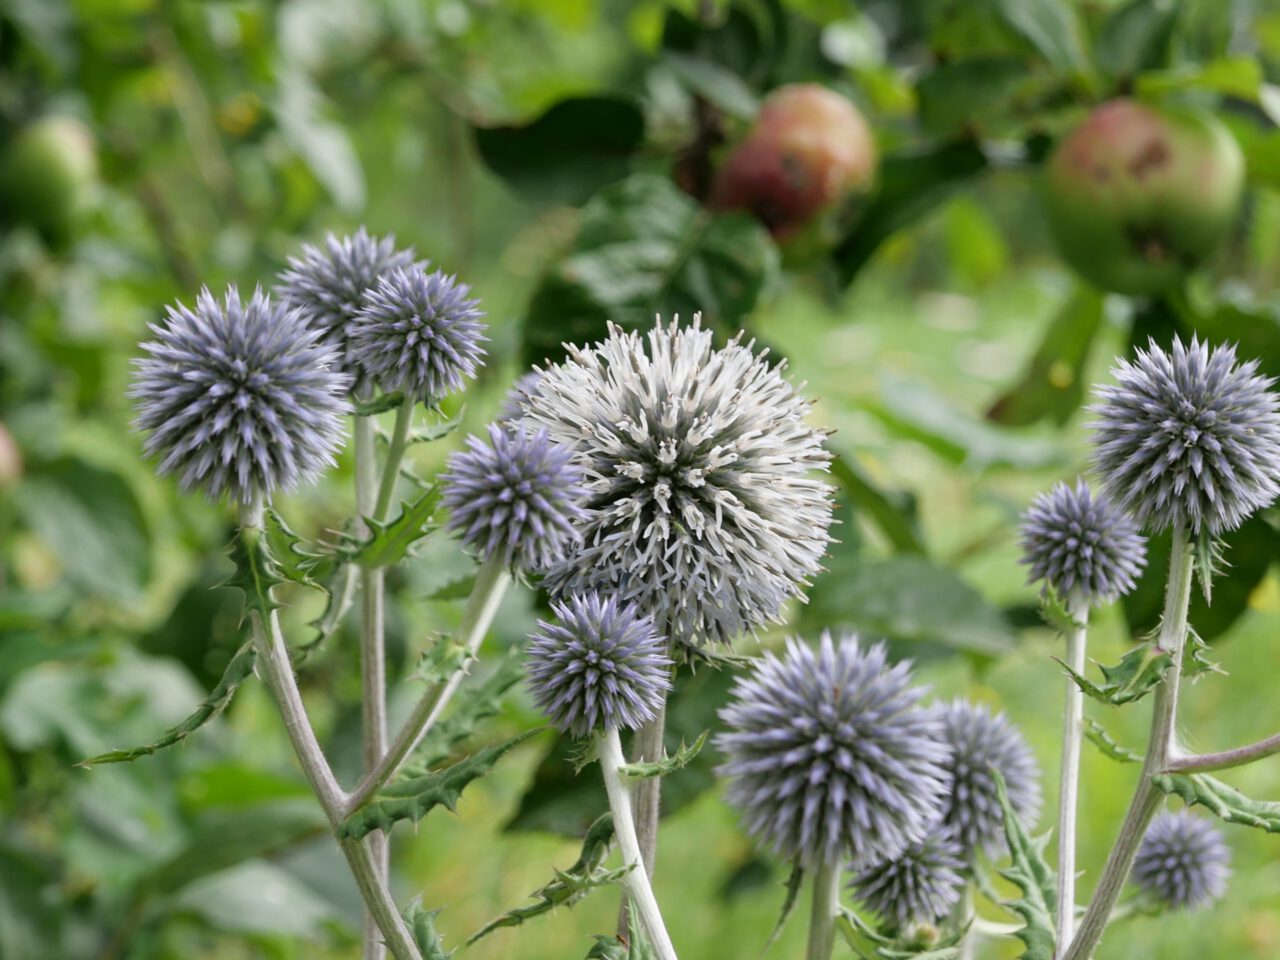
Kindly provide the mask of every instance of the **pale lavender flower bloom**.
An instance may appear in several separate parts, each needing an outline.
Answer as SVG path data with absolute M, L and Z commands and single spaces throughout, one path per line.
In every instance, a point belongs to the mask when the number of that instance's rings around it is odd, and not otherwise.
M 534 700 L 555 726 L 580 738 L 608 728 L 633 730 L 655 718 L 670 687 L 671 660 L 665 654 L 666 643 L 652 623 L 632 605 L 592 594 L 551 603 L 557 622 L 539 621 L 539 632 L 531 636 L 526 656 L 529 685 Z
M 960 900 L 966 881 L 966 864 L 963 849 L 946 826 L 936 825 L 923 840 L 914 842 L 894 858 L 874 864 L 857 873 L 851 880 L 850 887 L 857 899 L 874 911 L 893 929 L 901 929 L 914 922 L 932 923 L 947 916 Z
M 159 474 L 177 473 L 184 490 L 202 486 L 212 498 L 226 494 L 241 504 L 312 481 L 330 465 L 344 438 L 344 415 L 349 412 L 350 376 L 337 370 L 335 352 L 299 313 L 275 303 L 258 288 L 248 302 L 242 302 L 236 287 L 230 285 L 221 304 L 205 287 L 200 291 L 193 310 L 181 304 L 168 307 L 165 321 L 150 326 L 155 338 L 141 345 L 150 356 L 137 360 L 129 396 L 136 401 L 136 427 L 149 433 L 143 446 L 146 455 L 160 457 Z
M 465 544 L 486 559 L 496 557 L 526 573 L 539 572 L 560 559 L 579 536 L 573 524 L 581 518 L 581 472 L 572 462 L 572 450 L 549 440 L 545 431 L 531 433 L 494 424 L 489 427 L 489 444 L 474 436 L 468 437 L 468 449 L 452 454 L 440 479 L 444 489 L 443 503 L 451 512 L 449 528 L 460 534 Z
M 1094 466 L 1111 499 L 1151 530 L 1181 525 L 1193 533 L 1217 534 L 1237 527 L 1252 513 L 1271 504 L 1280 492 L 1280 398 L 1269 389 L 1275 381 L 1258 375 L 1258 361 L 1237 364 L 1234 346 L 1214 348 L 1193 337 L 1189 347 L 1176 338 L 1169 353 L 1152 343 L 1132 361 L 1119 360 L 1113 370 L 1117 384 L 1096 388 L 1097 403 L 1089 408 L 1096 416 Z
M 935 711 L 917 706 L 924 691 L 911 685 L 911 663 L 889 664 L 883 644 L 865 647 L 853 635 L 836 643 L 825 633 L 816 650 L 793 638 L 781 659 L 767 652 L 733 688 L 731 702 L 719 712 L 728 729 L 714 740 L 726 759 L 718 771 L 728 779 L 727 798 L 740 812 L 746 830 L 758 841 L 786 859 L 798 858 L 806 867 L 834 866 L 851 857 L 854 870 L 900 855 L 910 844 L 923 841 L 942 814 L 950 780 L 945 765 L 949 756 Z
M 1172 908 L 1193 910 L 1219 900 L 1225 892 L 1230 875 L 1231 854 L 1222 834 L 1212 823 L 1184 809 L 1176 812 L 1165 811 L 1155 817 L 1142 840 L 1134 862 L 1132 878 L 1141 889 Z

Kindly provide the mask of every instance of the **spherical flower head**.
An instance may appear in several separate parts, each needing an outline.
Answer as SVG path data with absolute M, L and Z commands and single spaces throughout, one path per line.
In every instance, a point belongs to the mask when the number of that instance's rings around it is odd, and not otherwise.
M 527 654 L 527 669 L 532 698 L 556 727 L 579 738 L 609 728 L 633 730 L 656 717 L 671 686 L 670 673 L 672 662 L 665 654 L 666 643 L 649 618 L 641 615 L 635 606 L 590 593 L 551 603 L 557 622 L 538 621 L 539 630 L 530 639 Z
M 579 467 L 574 466 L 572 450 L 550 441 L 545 431 L 533 433 L 493 423 L 488 429 L 489 443 L 476 436 L 468 437 L 468 449 L 452 455 L 441 478 L 444 505 L 450 510 L 449 528 L 459 534 L 466 545 L 485 559 L 499 558 L 506 564 L 526 573 L 540 572 L 561 559 L 579 537 L 574 523 L 582 517 L 580 502 L 584 495 Z
M 1174 812 L 1163 812 L 1155 817 L 1141 843 L 1134 862 L 1131 876 L 1139 888 L 1171 908 L 1193 910 L 1207 905 L 1221 898 L 1225 891 L 1230 874 L 1230 851 L 1220 831 L 1208 821 L 1185 810 Z
M 368 291 L 349 328 L 351 358 L 386 392 L 402 391 L 408 397 L 431 404 L 462 388 L 466 381 L 474 378 L 485 352 L 481 345 L 485 338 L 479 301 L 469 298 L 470 287 L 439 271 L 429 273 L 417 267 L 391 269 Z
M 757 840 L 788 860 L 797 858 L 807 867 L 834 866 L 851 857 L 855 869 L 898 856 L 912 843 L 923 841 L 942 813 L 947 791 L 946 752 L 935 713 L 917 706 L 924 690 L 912 686 L 910 663 L 888 664 L 884 645 L 865 646 L 853 635 L 836 643 L 825 633 L 817 649 L 789 639 L 783 658 L 767 652 L 749 675 L 736 681 L 730 703 L 719 712 L 728 729 L 714 741 L 726 759 L 718 771 L 728 779 L 727 799 L 739 810 L 746 830 Z
M 504 398 L 497 420 L 501 422 L 515 422 L 523 419 L 525 406 L 529 398 L 535 392 L 542 375 L 539 371 L 533 370 L 522 374 L 511 387 Z
M 378 278 L 393 269 L 414 267 L 416 255 L 414 249 L 396 250 L 394 235 L 381 238 L 369 235 L 363 226 L 353 235 L 339 237 L 331 233 L 327 234 L 323 246 L 304 244 L 300 256 L 289 258 L 287 269 L 280 275 L 276 290 L 277 300 L 300 311 L 306 319 L 330 343 L 338 346 L 342 364 L 347 365 L 348 328 L 362 305 L 365 293 L 376 285 Z
M 336 369 L 336 354 L 299 313 L 272 301 L 259 288 L 246 304 L 232 285 L 221 303 L 205 288 L 198 295 L 194 310 L 180 304 L 169 307 L 163 323 L 150 325 L 155 338 L 141 346 L 150 355 L 137 361 L 129 396 L 136 401 L 136 427 L 149 433 L 143 446 L 146 455 L 160 457 L 159 474 L 177 474 L 184 489 L 203 487 L 211 498 L 226 495 L 243 504 L 314 479 L 332 463 L 344 437 L 344 416 L 349 410 L 350 376 Z
M 1189 347 L 1177 338 L 1168 353 L 1153 342 L 1132 361 L 1120 360 L 1113 369 L 1116 384 L 1097 388 L 1097 402 L 1090 409 L 1096 416 L 1094 465 L 1111 499 L 1151 530 L 1182 526 L 1192 533 L 1216 534 L 1236 528 L 1252 513 L 1271 504 L 1280 492 L 1280 401 L 1270 389 L 1274 381 L 1258 375 L 1257 361 L 1237 364 L 1234 346 L 1213 348 L 1193 337 Z
M 549 573 L 547 583 L 553 591 L 605 590 L 639 603 L 675 644 L 728 643 L 742 632 L 776 618 L 785 599 L 796 596 L 816 571 L 828 544 L 832 510 L 830 488 L 812 473 L 829 465 L 824 432 L 804 424 L 809 407 L 775 367 L 737 339 L 717 350 L 697 317 L 691 327 L 659 323 L 644 337 L 611 326 L 608 338 L 590 348 L 570 348 L 569 360 L 546 369 L 524 404 L 525 422 L 547 429 L 553 439 L 572 445 L 588 480 L 587 516 L 580 525 L 583 545 Z
M 858 900 L 878 914 L 892 929 L 902 929 L 915 922 L 932 923 L 947 916 L 960 900 L 965 883 L 966 864 L 962 848 L 948 828 L 939 824 L 922 840 L 911 843 L 898 856 L 869 866 L 854 875 L 850 886 Z
M 1030 582 L 1041 581 L 1064 598 L 1076 593 L 1091 605 L 1110 601 L 1131 591 L 1146 562 L 1145 539 L 1139 534 L 1136 522 L 1101 498 L 1095 498 L 1084 480 L 1079 480 L 1074 488 L 1062 482 L 1036 497 L 1024 515 L 1021 533 L 1023 553 L 1022 562 L 1030 567 Z
M 943 821 L 950 827 L 968 860 L 980 849 L 995 856 L 1005 845 L 1004 818 L 992 770 L 998 770 L 1004 779 L 1010 804 L 1021 821 L 1030 824 L 1038 814 L 1041 801 L 1038 767 L 1033 754 L 1023 735 L 1003 714 L 994 714 L 984 706 L 957 699 L 951 703 L 935 707 L 948 753 L 945 763 L 950 778 L 950 789 Z

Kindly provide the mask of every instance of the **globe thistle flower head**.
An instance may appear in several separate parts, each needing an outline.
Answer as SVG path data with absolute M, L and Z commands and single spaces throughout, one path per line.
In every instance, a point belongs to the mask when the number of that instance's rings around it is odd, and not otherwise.
M 1274 381 L 1258 375 L 1257 361 L 1237 364 L 1234 346 L 1211 348 L 1194 336 L 1189 346 L 1177 338 L 1167 353 L 1153 342 L 1132 361 L 1120 359 L 1114 368 L 1115 384 L 1096 388 L 1097 403 L 1090 408 L 1096 416 L 1094 466 L 1112 500 L 1154 531 L 1181 525 L 1191 532 L 1215 534 L 1238 527 L 1250 514 L 1272 503 L 1280 492 L 1280 401 L 1270 389 Z
M 670 687 L 671 660 L 665 654 L 666 643 L 649 619 L 641 615 L 635 606 L 590 593 L 551 603 L 557 622 L 539 621 L 539 631 L 530 638 L 527 654 L 527 670 L 532 698 L 556 727 L 579 738 L 607 728 L 633 730 L 655 718 Z
M 572 450 L 550 441 L 545 431 L 532 433 L 495 424 L 489 426 L 489 443 L 476 436 L 468 437 L 468 449 L 452 455 L 441 478 L 444 504 L 451 513 L 449 528 L 460 535 L 465 544 L 484 558 L 500 557 L 506 564 L 527 573 L 539 572 L 560 559 L 578 537 L 574 524 L 581 518 L 581 472 L 572 462 Z
M 1221 898 L 1225 891 L 1230 874 L 1230 851 L 1220 831 L 1208 821 L 1185 810 L 1174 812 L 1162 812 L 1154 818 L 1138 849 L 1131 876 L 1140 889 L 1171 908 L 1193 910 L 1207 905 Z
M 692 326 L 658 323 L 645 337 L 611 326 L 607 339 L 588 348 L 571 348 L 567 361 L 547 368 L 523 404 L 526 423 L 546 429 L 553 439 L 572 445 L 588 480 L 587 514 L 580 526 L 583 545 L 547 574 L 552 591 L 606 590 L 638 603 L 675 644 L 723 643 L 778 616 L 779 608 L 816 573 L 828 543 L 832 509 L 830 488 L 811 473 L 829 466 L 824 433 L 803 423 L 810 406 L 754 346 L 736 339 L 718 350 L 696 316 Z
M 1090 604 L 1107 602 L 1131 591 L 1146 561 L 1144 538 L 1139 535 L 1137 524 L 1127 515 L 1113 508 L 1105 499 L 1095 498 L 1084 480 L 1079 480 L 1074 488 L 1062 482 L 1036 497 L 1024 515 L 1021 533 L 1023 553 L 1022 562 L 1030 567 L 1030 582 L 1042 581 L 1046 589 L 1052 588 L 1065 598 L 1075 592 Z
M 385 392 L 402 391 L 406 396 L 432 404 L 463 387 L 464 383 L 475 376 L 484 355 L 482 314 L 477 300 L 469 298 L 470 288 L 440 271 L 429 273 L 417 267 L 397 268 L 379 278 L 375 286 L 366 293 L 362 305 L 349 326 L 350 355 L 361 370 L 368 373 Z
M 965 884 L 966 863 L 961 846 L 954 838 L 949 828 L 938 824 L 923 840 L 913 842 L 895 857 L 869 866 L 854 875 L 849 885 L 858 900 L 878 914 L 892 929 L 899 930 L 914 922 L 932 923 L 948 915 L 959 901 Z
M 1039 771 L 1032 751 L 1020 731 L 1002 714 L 994 714 L 985 707 L 959 699 L 935 708 L 947 754 L 945 764 L 950 785 L 943 821 L 951 830 L 968 860 L 979 850 L 994 856 L 1005 844 L 1004 820 L 993 770 L 998 770 L 1005 780 L 1010 805 L 1023 822 L 1033 822 L 1040 809 Z
M 339 237 L 332 233 L 327 234 L 323 246 L 304 244 L 301 255 L 289 258 L 287 268 L 279 277 L 275 295 L 286 305 L 298 309 L 310 324 L 318 330 L 327 341 L 340 347 L 341 361 L 346 365 L 348 328 L 362 305 L 364 294 L 375 286 L 379 277 L 396 268 L 409 268 L 415 265 L 414 249 L 396 250 L 394 235 L 381 238 L 370 235 L 362 226 L 355 234 Z
M 541 378 L 540 371 L 533 370 L 525 373 L 518 377 L 505 396 L 497 420 L 499 422 L 515 422 L 521 420 L 524 415 L 524 408 L 529 398 L 536 390 Z
M 726 758 L 718 771 L 728 779 L 727 798 L 739 811 L 747 832 L 783 858 L 800 860 L 806 867 L 830 866 L 852 857 L 854 869 L 896 857 L 911 844 L 923 840 L 942 813 L 947 791 L 946 752 L 934 712 L 917 707 L 924 690 L 912 686 L 910 663 L 889 664 L 884 645 L 865 646 L 853 635 L 837 643 L 824 633 L 817 650 L 791 638 L 781 659 L 768 652 L 747 676 L 736 681 L 730 703 L 719 712 L 728 729 L 716 737 L 716 745 Z
M 159 457 L 158 473 L 177 475 L 184 490 L 202 486 L 211 498 L 227 495 L 241 504 L 314 480 L 323 469 L 331 465 L 344 437 L 344 416 L 349 410 L 350 376 L 335 369 L 335 353 L 306 322 L 302 315 L 270 300 L 259 288 L 246 303 L 232 285 L 221 302 L 202 288 L 193 309 L 179 303 L 168 308 L 163 323 L 150 325 L 155 338 L 141 345 L 148 355 L 137 361 L 129 396 L 136 401 L 136 427 L 148 433 L 144 446 L 146 455 Z

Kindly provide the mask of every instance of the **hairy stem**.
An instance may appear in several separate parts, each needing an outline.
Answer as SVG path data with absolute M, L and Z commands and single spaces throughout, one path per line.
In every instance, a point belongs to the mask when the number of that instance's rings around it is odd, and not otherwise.
M 379 521 L 384 520 L 388 513 L 406 448 L 414 405 L 410 399 L 406 399 L 397 409 L 386 463 L 382 473 L 381 480 L 373 513 L 373 518 Z
M 464 679 L 467 665 L 475 656 L 489 628 L 511 578 L 504 563 L 497 558 L 486 560 L 481 566 L 466 606 L 457 641 L 464 651 L 458 666 L 446 680 L 431 685 L 416 704 L 412 713 L 375 768 L 369 772 L 350 797 L 346 812 L 353 813 L 392 777 L 438 718 Z
M 839 910 L 839 880 L 840 870 L 838 864 L 825 864 L 813 872 L 812 903 L 805 960 L 831 960 L 835 938 L 835 919 Z
M 611 726 L 598 736 L 599 760 L 614 822 L 615 831 L 625 866 L 630 867 L 622 882 L 642 929 L 655 951 L 657 960 L 676 960 L 676 954 L 662 918 L 648 875 L 643 867 L 639 842 L 636 834 L 631 805 L 631 793 L 623 781 L 621 769 L 625 762 L 617 729 Z
M 1066 696 L 1061 756 L 1058 831 L 1058 862 L 1059 894 L 1056 923 L 1058 934 L 1056 956 L 1061 957 L 1073 933 L 1075 912 L 1076 858 L 1076 835 L 1084 697 L 1084 692 L 1069 675 L 1065 680 Z M 1067 639 L 1067 663 L 1075 675 L 1084 675 L 1087 631 L 1088 603 L 1076 592 L 1068 599 L 1068 607 L 1072 620 L 1078 624 Z
M 1164 771 L 1176 746 L 1176 731 L 1178 692 L 1181 674 L 1181 661 L 1187 633 L 1187 616 L 1192 586 L 1193 556 L 1185 529 L 1178 527 L 1173 530 L 1173 543 L 1164 609 L 1156 648 L 1171 655 L 1172 665 L 1154 692 L 1152 725 L 1138 785 L 1097 887 L 1063 960 L 1088 960 L 1098 945 L 1129 874 L 1139 845 L 1152 818 L 1160 806 L 1162 796 L 1152 779 Z
M 651 880 L 656 870 L 657 844 L 661 812 L 661 776 L 639 779 L 631 787 L 631 798 L 635 813 L 636 827 L 643 866 Z M 653 719 L 639 728 L 633 738 L 633 763 L 662 761 L 665 753 L 664 745 L 667 696 L 664 692 L 660 706 Z M 617 933 L 625 938 L 629 927 L 628 904 L 625 897 L 619 909 Z
M 1214 753 L 1173 757 L 1166 763 L 1165 772 L 1176 773 L 1206 772 L 1237 767 L 1280 753 L 1280 733 L 1262 740 L 1235 748 Z

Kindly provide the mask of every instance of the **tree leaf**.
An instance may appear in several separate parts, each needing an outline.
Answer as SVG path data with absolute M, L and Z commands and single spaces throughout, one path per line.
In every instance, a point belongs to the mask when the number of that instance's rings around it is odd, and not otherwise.
M 168 729 L 158 740 L 150 744 L 129 749 L 112 751 L 81 761 L 80 766 L 87 767 L 97 764 L 131 761 L 151 754 L 180 742 L 218 715 L 227 707 L 239 686 L 252 675 L 256 659 L 256 652 L 251 640 L 243 644 L 228 664 L 219 682 L 210 693 L 184 721 Z
M 1153 777 L 1154 784 L 1166 793 L 1180 797 L 1188 806 L 1201 805 L 1226 822 L 1253 827 L 1271 833 L 1280 833 L 1280 802 L 1253 800 L 1234 788 L 1205 773 L 1189 774 L 1164 774 Z
M 757 97 L 737 73 L 709 59 L 669 50 L 663 58 L 675 75 L 687 89 L 726 113 L 743 120 L 751 120 L 756 116 L 759 105 Z
M 445 951 L 442 939 L 435 925 L 435 919 L 441 911 L 424 909 L 419 896 L 404 909 L 403 915 L 412 937 L 422 956 L 422 960 L 447 960 L 456 951 Z
M 1143 759 L 1141 755 L 1120 745 L 1106 730 L 1101 724 L 1087 716 L 1083 718 L 1086 726 L 1084 733 L 1085 737 L 1102 751 L 1107 757 L 1122 763 L 1140 763 Z
M 1024 41 L 1055 69 L 1064 73 L 1084 73 L 1088 68 L 1082 40 L 1083 33 L 1074 3 L 1069 0 L 995 0 L 996 13 L 1007 27 Z
M 913 494 L 901 491 L 885 491 L 876 486 L 861 468 L 855 457 L 847 452 L 838 452 L 831 464 L 831 474 L 846 498 L 873 522 L 899 553 L 920 554 L 926 553 Z
M 1021 56 L 992 55 L 975 57 L 938 64 L 922 77 L 916 86 L 920 123 L 927 132 L 936 136 L 951 137 L 968 132 L 983 121 L 1004 119 L 1014 111 L 1015 94 L 1027 83 L 1029 74 L 1027 59 Z
M 367 803 L 341 823 L 335 831 L 339 839 L 361 839 L 374 830 L 388 831 L 397 821 L 406 820 L 417 822 L 439 805 L 453 812 L 462 793 L 469 784 L 489 773 L 504 755 L 547 728 L 537 728 L 522 733 L 502 743 L 485 748 L 467 758 L 438 771 L 406 779 L 397 779 L 386 786 Z
M 1020 889 L 1021 896 L 1002 905 L 1023 919 L 1024 925 L 1015 935 L 1026 945 L 1020 960 L 1053 960 L 1055 943 L 1054 917 L 1057 899 L 1057 889 L 1054 873 L 1044 859 L 1043 853 L 1048 837 L 1032 840 L 1010 805 L 1003 777 L 997 769 L 992 768 L 992 775 L 996 782 L 998 795 L 1004 814 L 1005 832 L 1011 859 L 1010 865 L 1000 869 L 1001 875 Z
M 299 156 L 341 209 L 349 213 L 362 209 L 366 200 L 366 184 L 359 158 L 344 127 L 323 116 L 324 98 L 312 79 L 298 66 L 283 62 L 277 71 L 277 89 L 273 104 L 275 117 L 285 141 Z
M 1116 706 L 1141 700 L 1161 682 L 1173 660 L 1167 651 L 1158 650 L 1153 643 L 1144 643 L 1127 653 L 1116 666 L 1099 665 L 1105 681 L 1101 684 L 1095 684 L 1076 672 L 1062 661 L 1058 661 L 1084 693 L 1101 703 Z
M 665 776 L 682 769 L 695 759 L 701 751 L 711 731 L 705 729 L 692 744 L 682 743 L 675 753 L 659 761 L 631 763 L 621 767 L 622 776 L 631 779 L 641 779 Z
M 1112 10 L 1104 21 L 1093 46 L 1094 57 L 1101 70 L 1117 78 L 1133 77 L 1141 72 L 1168 66 L 1175 25 L 1182 9 L 1181 0 L 1132 0 Z

